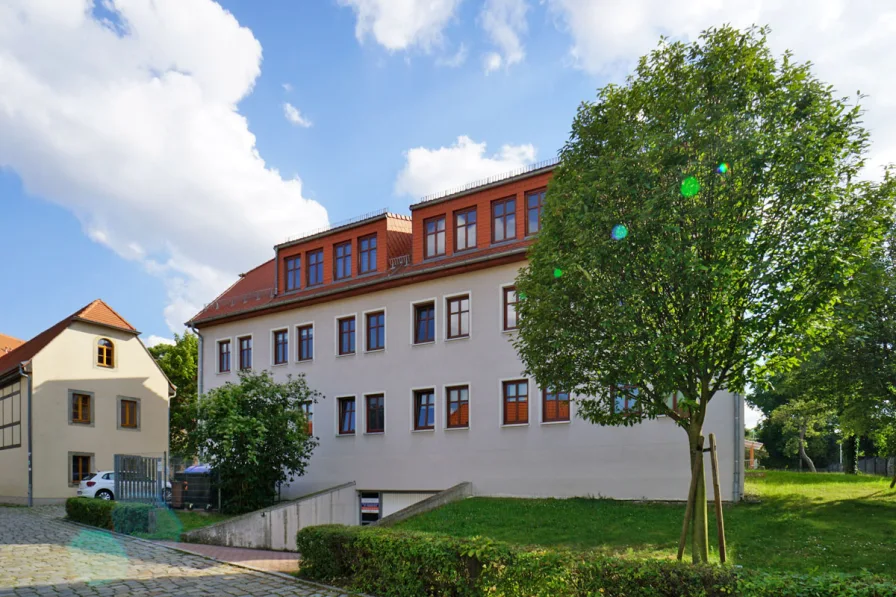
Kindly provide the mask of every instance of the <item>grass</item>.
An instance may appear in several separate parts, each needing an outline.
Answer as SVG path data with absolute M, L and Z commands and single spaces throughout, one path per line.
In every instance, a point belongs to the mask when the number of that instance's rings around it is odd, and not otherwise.
M 760 501 L 726 506 L 724 511 L 729 561 L 747 568 L 808 573 L 869 571 L 896 577 L 896 490 L 889 489 L 890 478 L 769 471 L 765 476 L 747 476 L 746 493 Z M 473 498 L 456 502 L 398 524 L 399 528 L 468 537 L 477 535 L 518 544 L 589 549 L 613 555 L 637 558 L 675 558 L 684 510 L 684 504 L 637 503 L 600 499 L 531 499 Z M 710 504 L 710 538 L 714 560 L 716 547 L 714 510 Z
M 230 518 L 233 516 L 222 514 L 180 510 L 158 509 L 156 520 L 156 530 L 152 533 L 135 533 L 135 536 L 147 539 L 173 541 L 180 541 L 182 533 L 204 527 Z

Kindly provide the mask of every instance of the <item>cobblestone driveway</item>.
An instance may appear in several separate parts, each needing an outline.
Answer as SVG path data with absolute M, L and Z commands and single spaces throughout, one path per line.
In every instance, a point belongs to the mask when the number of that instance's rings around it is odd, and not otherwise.
M 87 529 L 61 521 L 62 509 L 57 507 L 42 507 L 33 509 L 0 507 L 0 596 L 32 597 L 43 596 L 96 596 L 139 595 L 164 597 L 213 595 L 230 596 L 302 596 L 337 597 L 344 593 L 244 569 L 176 551 L 147 542 L 112 535 L 103 531 Z

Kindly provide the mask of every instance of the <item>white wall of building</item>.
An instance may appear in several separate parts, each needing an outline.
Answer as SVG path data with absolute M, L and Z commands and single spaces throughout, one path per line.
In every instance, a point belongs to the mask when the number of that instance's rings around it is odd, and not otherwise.
M 502 286 L 513 283 L 520 264 L 511 264 L 219 325 L 202 327 L 204 392 L 237 379 L 238 337 L 252 334 L 254 368 L 271 370 L 276 379 L 284 380 L 288 374 L 306 373 L 309 384 L 326 396 L 314 408 L 314 432 L 320 441 L 305 475 L 284 492 L 294 497 L 353 480 L 358 490 L 434 492 L 470 480 L 476 495 L 511 496 L 600 496 L 624 499 L 686 499 L 689 471 L 686 432 L 665 417 L 630 427 L 600 427 L 573 416 L 569 423 L 542 423 L 540 388 L 529 380 L 529 425 L 502 427 L 501 380 L 521 378 L 522 366 L 510 342 L 513 333 L 501 332 Z M 729 393 L 718 393 L 709 408 L 704 431 L 717 434 L 724 500 L 733 499 L 735 459 L 743 454 L 741 401 Z M 468 339 L 446 340 L 445 297 L 469 292 L 471 299 L 471 335 Z M 436 343 L 425 345 L 411 344 L 412 303 L 435 298 L 437 312 Z M 446 429 L 445 387 L 462 384 L 470 386 L 470 422 L 468 430 Z M 436 388 L 436 425 L 433 431 L 412 431 L 412 389 Z M 363 312 L 382 309 L 386 311 L 386 348 L 383 352 L 365 353 Z M 357 314 L 357 354 L 350 356 L 336 356 L 336 319 L 351 314 Z M 364 395 L 385 394 L 385 434 L 365 435 Z M 355 396 L 358 409 L 356 436 L 337 435 L 337 397 Z M 296 362 L 296 325 L 314 322 L 315 353 L 313 362 Z M 271 331 L 285 327 L 290 329 L 290 363 L 273 366 Z M 217 340 L 232 339 L 232 373 L 217 373 Z

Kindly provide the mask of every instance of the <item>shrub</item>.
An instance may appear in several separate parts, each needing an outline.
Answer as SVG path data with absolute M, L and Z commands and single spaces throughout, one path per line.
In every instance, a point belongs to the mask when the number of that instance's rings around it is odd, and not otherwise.
M 729 566 L 694 565 L 662 560 L 627 560 L 590 553 L 553 549 L 530 550 L 477 537 L 466 539 L 420 532 L 327 525 L 302 529 L 296 538 L 302 560 L 301 575 L 312 579 L 339 583 L 355 590 L 387 597 L 449 596 L 456 597 L 738 597 L 887 597 L 896 596 L 896 583 L 869 575 L 847 575 L 825 574 L 811 576 L 765 573 L 739 570 Z
M 112 512 L 116 505 L 115 502 L 98 499 L 80 497 L 76 498 L 70 498 L 66 500 L 66 514 L 69 519 L 78 522 L 111 530 L 113 529 Z
M 111 515 L 114 530 L 121 533 L 132 534 L 137 532 L 148 533 L 154 531 L 155 523 L 155 514 L 156 508 L 151 504 L 133 503 L 115 502 L 115 506 L 112 510 Z

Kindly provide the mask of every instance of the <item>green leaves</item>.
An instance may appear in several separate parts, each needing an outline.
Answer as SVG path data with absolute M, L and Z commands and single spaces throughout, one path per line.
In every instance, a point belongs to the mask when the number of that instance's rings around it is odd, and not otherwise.
M 196 446 L 191 444 L 189 432 L 196 426 L 197 404 L 198 357 L 198 341 L 197 336 L 188 332 L 181 336 L 175 335 L 175 345 L 159 344 L 148 349 L 168 378 L 177 388 L 176 396 L 170 401 L 169 431 L 170 449 L 173 455 L 188 458 L 196 455 Z

